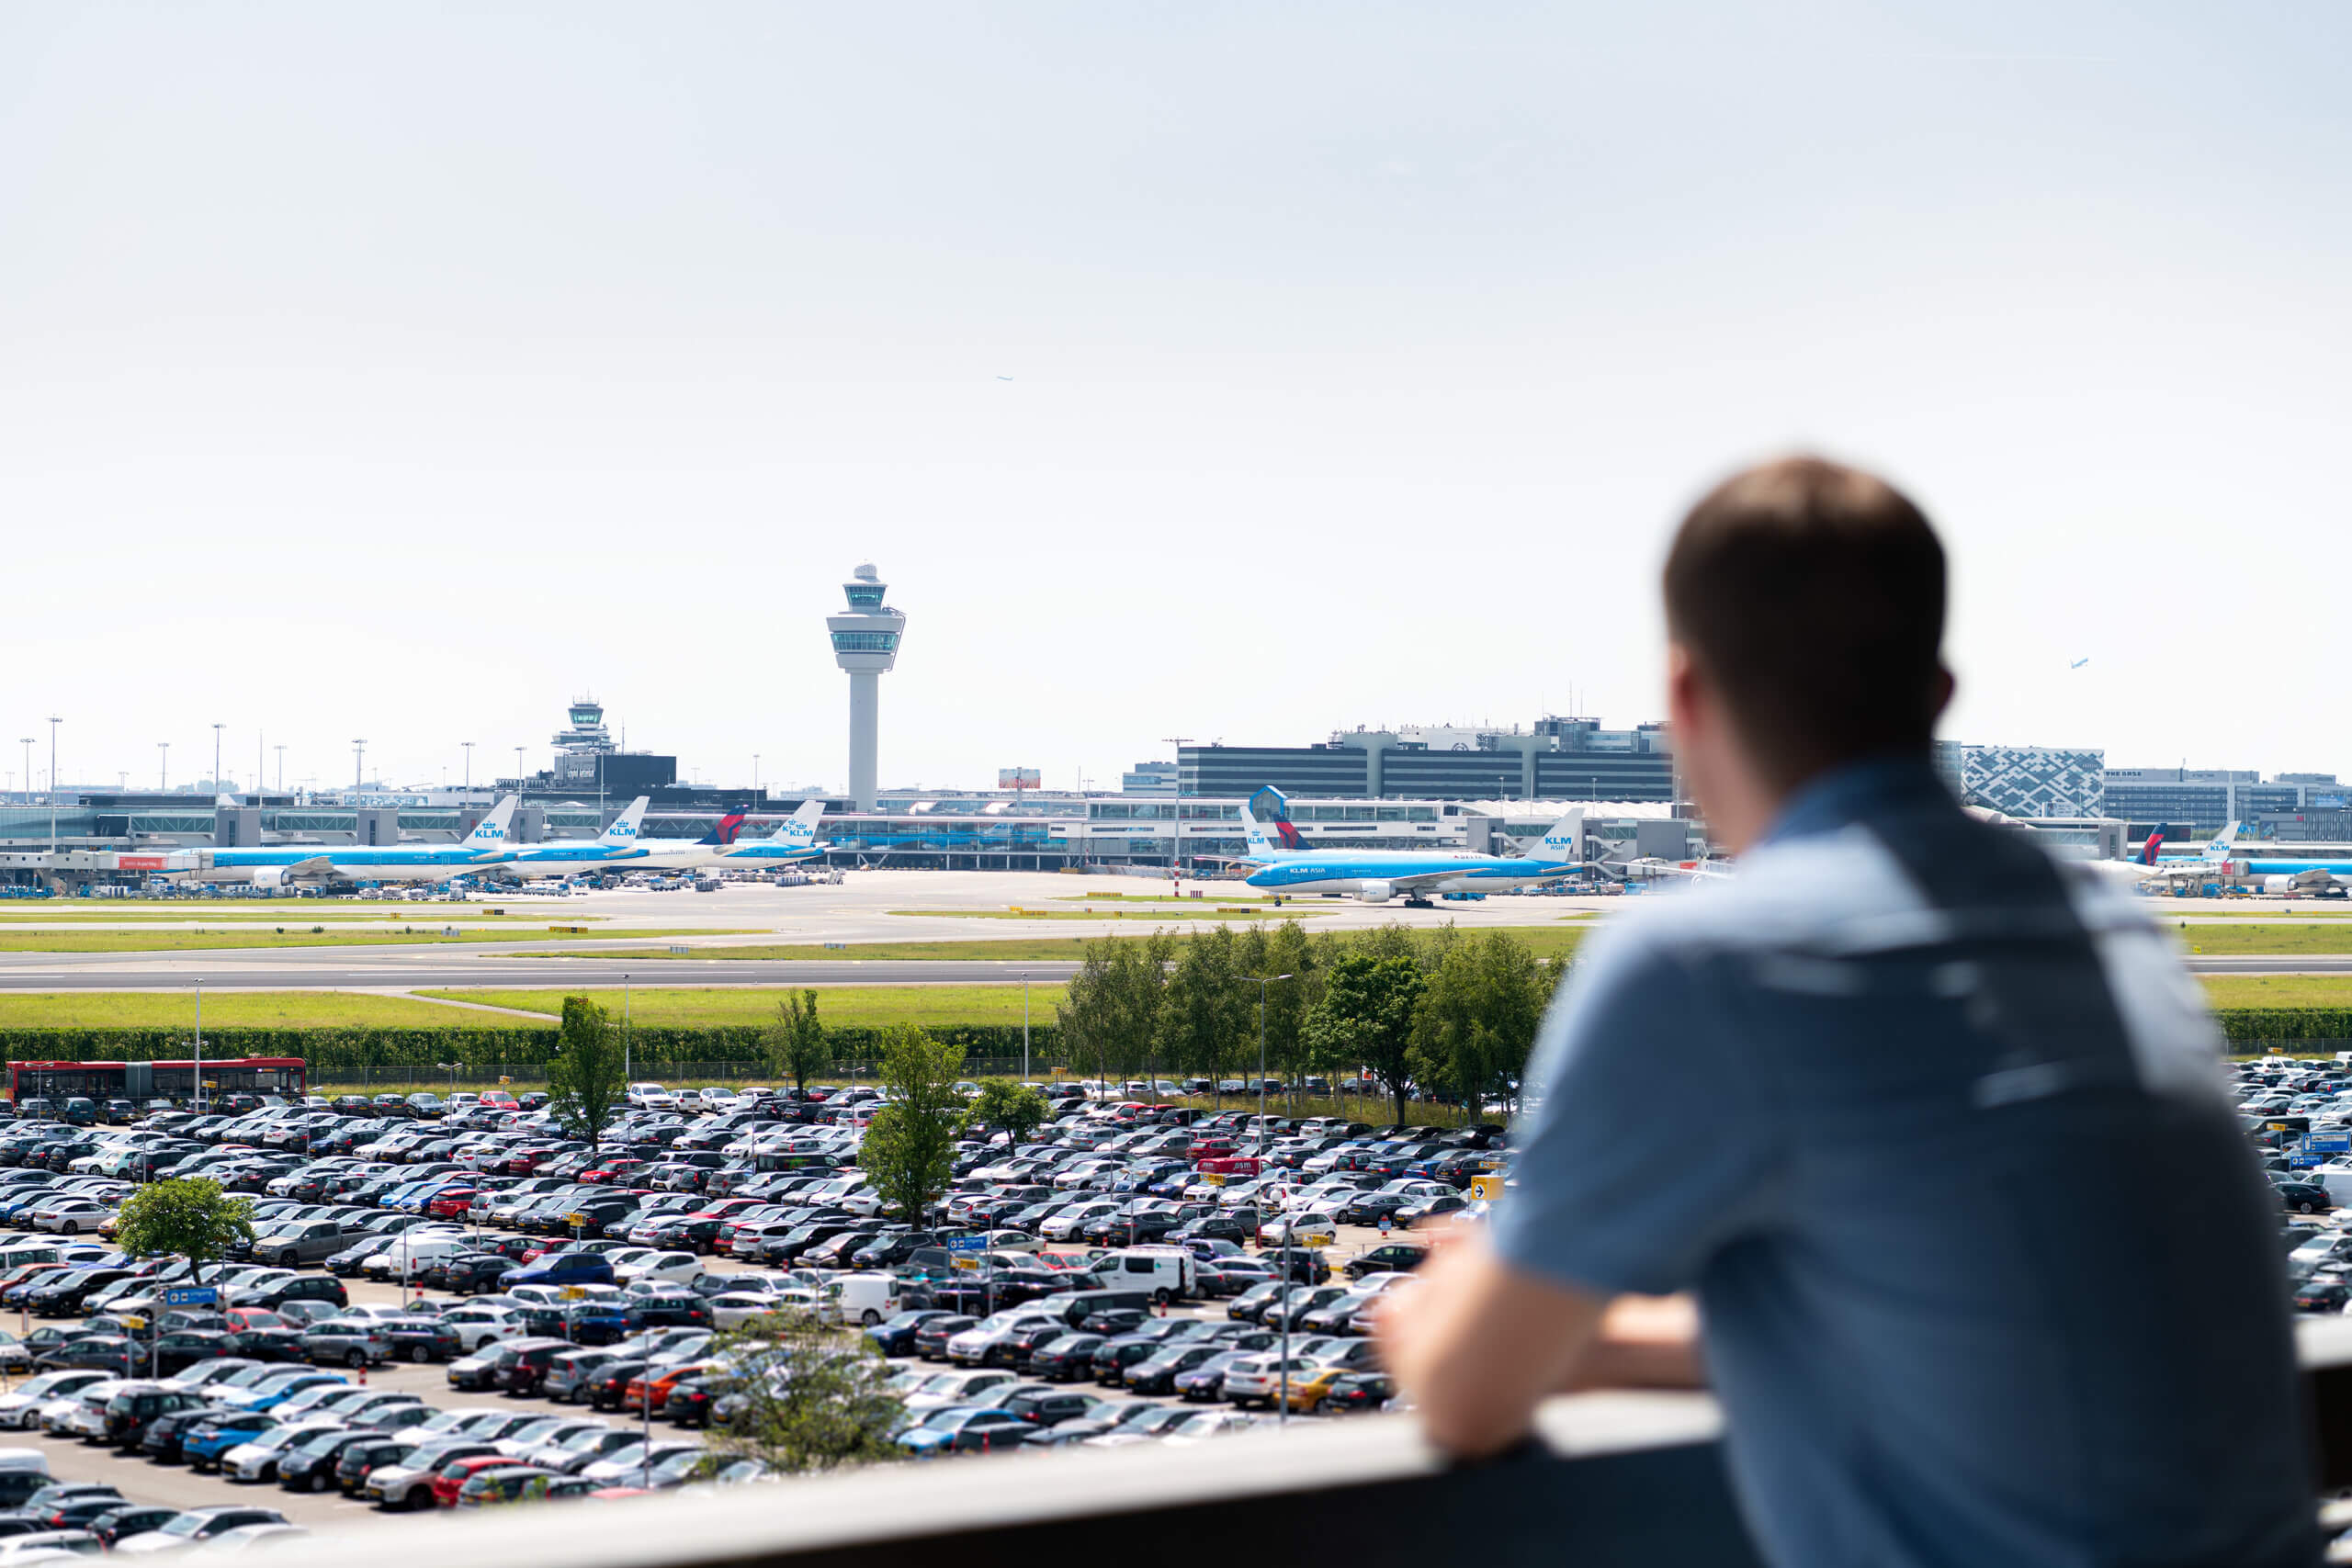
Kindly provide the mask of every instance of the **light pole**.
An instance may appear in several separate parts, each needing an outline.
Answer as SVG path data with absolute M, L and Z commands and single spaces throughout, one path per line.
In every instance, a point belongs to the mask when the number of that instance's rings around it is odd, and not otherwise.
M 1293 978 L 1290 974 L 1269 976 L 1244 976 L 1246 980 L 1261 986 L 1259 1103 L 1257 1151 L 1258 1206 L 1261 1215 L 1268 1195 L 1265 1176 L 1267 1057 L 1265 1019 L 1268 987 L 1273 982 Z M 1291 1275 L 1290 1258 L 1291 1217 L 1284 1213 L 1278 1309 L 1282 1314 L 1280 1353 L 1280 1400 L 1278 1405 L 1278 1426 L 1286 1427 L 1289 1411 L 1288 1345 L 1290 1324 L 1287 1303 Z
M 50 726 L 51 751 L 49 785 L 51 812 L 50 850 L 53 865 L 58 848 L 56 748 L 57 744 L 57 728 L 62 722 L 61 716 L 51 716 L 47 720 Z
M 278 793 L 282 794 L 284 790 L 283 760 L 283 753 L 286 749 L 282 743 L 273 747 L 277 754 L 277 778 Z
M 25 798 L 28 805 L 31 804 L 34 774 L 30 765 L 30 748 L 34 741 L 32 737 L 20 738 L 24 750 L 24 769 L 22 776 L 25 780 Z
M 1021 976 L 1023 987 L 1023 1080 L 1025 1085 L 1030 1081 L 1030 1007 L 1029 975 L 1024 971 Z
M 159 793 L 168 791 L 168 753 L 169 742 L 159 742 Z
M 470 773 L 470 753 L 476 742 L 469 740 L 461 743 L 465 752 L 463 780 L 464 786 L 469 790 Z
M 220 772 L 221 739 L 225 725 L 216 721 L 211 727 L 215 731 L 216 741 L 215 753 L 215 766 L 212 777 L 212 789 L 216 795 L 220 792 Z
M 624 1089 L 625 1097 L 631 1078 L 631 1035 L 629 1022 L 629 976 L 626 972 L 623 976 L 624 988 Z
M 521 746 L 514 747 L 517 760 L 516 766 L 516 777 L 519 784 L 523 777 L 524 770 L 524 755 L 525 748 Z
M 364 782 L 364 752 L 367 742 L 364 738 L 356 738 L 352 743 L 355 749 L 355 806 L 357 802 L 357 796 Z
M 754 752 L 753 756 L 754 765 L 754 780 L 755 793 L 759 792 L 761 780 L 760 768 L 762 753 Z
M 201 1001 L 203 979 L 199 977 L 195 980 L 195 1015 L 196 1022 L 193 1086 L 196 1114 L 200 1118 L 203 1113 L 203 1087 L 201 1014 Z

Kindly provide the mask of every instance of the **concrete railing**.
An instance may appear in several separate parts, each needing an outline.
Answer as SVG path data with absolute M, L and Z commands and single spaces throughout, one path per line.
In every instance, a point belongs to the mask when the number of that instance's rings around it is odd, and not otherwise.
M 620 1503 L 537 1504 L 419 1529 L 406 1521 L 319 1536 L 268 1554 L 272 1562 L 319 1568 L 412 1568 L 427 1552 L 434 1568 L 712 1568 L 772 1562 L 799 1568 L 896 1568 L 938 1562 L 960 1568 L 1049 1568 L 1073 1562 L 1205 1568 L 1237 1558 L 1283 1566 L 1318 1562 L 1358 1568 L 1460 1563 L 1735 1568 L 1758 1561 L 1737 1517 L 1719 1457 L 1720 1416 L 1711 1398 L 1694 1393 L 1599 1393 L 1555 1401 L 1542 1413 L 1539 1440 L 1492 1463 L 1456 1467 L 1434 1455 L 1406 1416 L 1311 1423 L 1174 1448 L 1161 1444 L 897 1465 L 844 1475 Z M 2301 1329 L 2323 1485 L 2352 1485 L 2352 1319 L 2309 1321 Z

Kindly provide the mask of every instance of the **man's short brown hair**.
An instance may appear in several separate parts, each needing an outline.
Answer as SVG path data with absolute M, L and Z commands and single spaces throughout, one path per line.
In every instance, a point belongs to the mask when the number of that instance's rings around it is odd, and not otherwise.
M 1939 647 L 1945 613 L 1946 570 L 1942 547 L 1926 517 L 1909 499 L 1877 477 L 1813 457 L 1794 457 L 1750 468 L 1724 480 L 1693 507 L 1679 529 L 1664 570 L 1668 629 L 1726 700 L 1731 724 L 1759 767 L 1784 789 L 1838 763 L 1875 755 L 1924 753 L 1941 702 Z

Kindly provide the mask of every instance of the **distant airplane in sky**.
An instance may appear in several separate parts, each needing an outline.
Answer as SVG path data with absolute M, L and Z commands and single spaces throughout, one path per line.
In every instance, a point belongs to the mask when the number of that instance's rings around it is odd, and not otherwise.
M 2074 660 L 2070 664 L 2070 669 L 2079 669 L 2085 667 L 2089 661 L 2088 657 Z

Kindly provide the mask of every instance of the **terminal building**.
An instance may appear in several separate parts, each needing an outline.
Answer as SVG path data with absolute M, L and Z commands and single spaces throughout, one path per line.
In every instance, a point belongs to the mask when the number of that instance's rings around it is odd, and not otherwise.
M 1674 802 L 1677 793 L 1673 761 L 1664 725 L 1651 722 L 1629 730 L 1605 730 L 1596 719 L 1546 716 L 1528 728 L 1431 727 L 1336 731 L 1327 740 L 1302 747 L 1227 746 L 1221 742 L 1179 746 L 1176 772 L 1179 795 L 1246 797 L 1269 784 L 1294 797 L 1419 798 L 1439 800 Z

